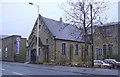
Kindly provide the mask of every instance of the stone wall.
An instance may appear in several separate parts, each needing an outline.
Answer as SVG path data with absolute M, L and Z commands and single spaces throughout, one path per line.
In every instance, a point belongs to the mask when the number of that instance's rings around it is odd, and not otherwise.
M 8 38 L 4 38 L 2 41 L 2 60 L 14 61 L 14 55 L 13 44 L 15 44 L 11 41 L 13 41 L 13 38 L 11 37 L 6 37 Z
M 10 36 L 8 37 L 3 39 L 2 42 L 3 42 L 2 45 L 2 60 L 11 61 L 24 62 L 26 61 L 26 39 L 25 38 L 21 38 L 21 36 L 13 35 L 14 36 Z M 16 54 L 16 38 L 19 37 L 20 37 L 20 54 Z
M 60 40 L 56 40 L 56 44 L 57 42 L 56 47 L 56 62 L 59 64 L 81 64 L 82 65 L 83 64 L 83 60 L 81 59 L 83 59 L 84 47 L 84 43 L 82 43 L 71 41 Z M 86 57 L 86 61 L 88 61 L 89 62 L 91 58 L 90 55 L 91 57 L 90 45 L 87 46 L 89 46 L 88 51 L 88 55 Z M 66 54 L 64 55 L 62 55 L 62 43 L 65 43 L 66 45 Z M 78 55 L 75 55 L 75 51 L 76 47 L 75 49 L 76 44 L 78 44 Z
M 41 43 L 42 41 L 43 46 L 40 47 L 42 47 L 41 49 L 41 53 L 42 55 L 44 51 L 45 52 L 48 52 L 49 54 L 48 53 L 49 59 L 48 60 L 49 62 L 54 61 L 54 37 L 47 27 L 45 23 L 41 20 L 40 21 L 40 31 L 39 34 Z M 41 61 L 45 62 L 45 55 L 43 58 L 44 60 Z M 47 46 L 47 50 L 46 48 Z M 47 55 L 45 53 L 44 54 Z
M 102 55 L 98 57 L 98 59 L 100 59 L 104 60 L 105 58 L 113 58 L 118 60 L 118 55 L 119 57 L 118 52 L 118 45 L 119 47 L 118 42 L 118 26 L 116 25 L 107 25 L 109 26 L 98 27 L 95 32 L 94 35 L 94 47 L 95 55 L 95 59 L 97 59 L 97 56 L 96 48 L 98 48 L 102 49 Z M 112 54 L 109 54 L 108 49 L 108 45 L 111 44 L 112 44 Z M 103 45 L 106 45 L 106 57 L 104 55 L 103 49 Z M 108 33 L 107 30 L 110 30 Z

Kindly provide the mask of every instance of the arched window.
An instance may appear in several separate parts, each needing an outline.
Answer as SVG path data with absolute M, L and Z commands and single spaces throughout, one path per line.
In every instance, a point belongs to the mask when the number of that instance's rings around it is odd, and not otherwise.
M 64 43 L 62 43 L 62 55 L 66 55 L 66 44 Z

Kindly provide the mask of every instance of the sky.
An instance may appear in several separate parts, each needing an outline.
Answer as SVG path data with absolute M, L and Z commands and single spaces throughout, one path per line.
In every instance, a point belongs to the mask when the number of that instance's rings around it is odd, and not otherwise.
M 31 2 L 39 6 L 40 7 L 39 12 L 42 16 L 56 20 L 58 20 L 58 22 L 60 17 L 64 18 L 65 14 L 63 10 L 60 8 L 60 4 L 63 2 L 66 2 L 66 0 L 43 0 L 45 1 L 41 0 L 1 0 L 0 5 L 0 34 L 5 35 L 21 35 L 23 37 L 28 38 L 28 37 L 30 34 L 34 24 L 37 17 L 37 7 L 29 4 L 29 2 Z M 118 7 L 117 2 L 111 2 L 107 5 L 109 6 L 109 10 L 106 11 L 108 16 L 108 22 L 110 22 L 117 21 L 118 19 Z

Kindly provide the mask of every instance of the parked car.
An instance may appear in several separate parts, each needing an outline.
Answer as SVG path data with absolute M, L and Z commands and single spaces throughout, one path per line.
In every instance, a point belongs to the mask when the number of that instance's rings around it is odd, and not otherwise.
M 112 67 L 115 68 L 119 68 L 120 66 L 120 62 L 118 62 L 114 59 L 105 59 L 104 62 L 107 63 L 112 64 Z
M 105 61 L 99 60 L 94 60 L 94 67 L 107 68 L 113 67 L 111 66 L 113 65 L 103 62 Z

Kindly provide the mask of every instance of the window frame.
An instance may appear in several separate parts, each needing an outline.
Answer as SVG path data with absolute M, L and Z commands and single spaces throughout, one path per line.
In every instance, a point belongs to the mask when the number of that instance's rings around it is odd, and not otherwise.
M 77 43 L 75 46 L 75 54 L 76 56 L 80 53 L 78 51 L 79 49 L 79 45 Z

